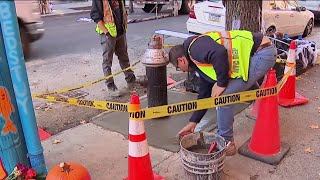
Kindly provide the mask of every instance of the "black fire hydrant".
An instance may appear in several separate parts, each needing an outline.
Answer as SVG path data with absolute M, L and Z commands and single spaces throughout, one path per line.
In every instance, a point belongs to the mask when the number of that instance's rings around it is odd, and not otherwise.
M 146 66 L 147 91 L 148 105 L 148 107 L 153 107 L 157 106 L 166 105 L 168 104 L 167 89 L 167 76 L 166 65 L 169 63 L 165 50 L 163 49 L 162 40 L 161 36 L 157 35 L 153 35 L 150 40 L 148 47 L 141 62 Z

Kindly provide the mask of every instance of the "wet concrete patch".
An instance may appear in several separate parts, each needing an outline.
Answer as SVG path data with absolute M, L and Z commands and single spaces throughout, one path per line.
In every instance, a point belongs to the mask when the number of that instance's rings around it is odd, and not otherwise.
M 174 152 L 178 152 L 180 148 L 178 139 L 176 136 L 180 129 L 188 122 L 190 117 L 191 117 L 192 113 L 187 113 L 179 115 L 164 118 L 149 120 L 145 121 L 145 128 L 149 145 L 159 148 Z M 106 129 L 118 132 L 128 137 L 128 113 L 118 112 L 111 112 L 99 116 L 93 119 L 93 123 L 94 123 Z M 169 104 L 197 99 L 197 94 L 191 93 L 184 93 L 172 91 L 168 91 L 168 100 Z M 209 110 L 204 117 L 203 120 L 208 122 L 205 127 L 212 127 L 210 128 L 202 128 L 206 130 L 204 131 L 209 131 L 216 127 L 216 112 L 215 108 Z M 245 104 L 237 104 L 234 113 L 236 114 L 240 112 L 245 109 L 249 105 Z M 147 105 L 147 99 L 141 99 L 141 105 L 144 109 Z

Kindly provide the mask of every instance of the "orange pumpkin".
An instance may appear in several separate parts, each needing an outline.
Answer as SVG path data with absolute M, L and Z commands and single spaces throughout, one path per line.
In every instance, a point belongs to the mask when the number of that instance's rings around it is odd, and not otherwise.
M 89 173 L 87 169 L 81 165 L 77 163 L 71 162 L 67 162 L 69 163 L 60 163 L 60 165 L 58 165 L 52 168 L 49 172 L 46 178 L 46 180 L 91 180 L 90 174 Z

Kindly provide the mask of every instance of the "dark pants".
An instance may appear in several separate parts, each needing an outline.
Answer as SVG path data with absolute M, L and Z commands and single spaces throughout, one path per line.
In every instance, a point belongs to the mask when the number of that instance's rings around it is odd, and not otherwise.
M 124 69 L 130 66 L 130 64 L 127 50 L 127 46 L 126 35 L 124 34 L 118 37 L 114 38 L 109 35 L 107 37 L 105 34 L 101 34 L 103 35 L 100 35 L 101 43 L 103 51 L 103 61 L 102 65 L 104 76 L 107 76 L 112 74 L 111 67 L 112 67 L 113 55 L 115 53 L 119 59 L 119 63 L 121 68 Z M 135 77 L 134 73 L 131 69 L 129 70 L 124 72 L 126 81 L 129 83 L 134 81 Z M 114 85 L 114 78 L 110 78 L 106 80 L 107 87 L 108 86 L 109 87 Z

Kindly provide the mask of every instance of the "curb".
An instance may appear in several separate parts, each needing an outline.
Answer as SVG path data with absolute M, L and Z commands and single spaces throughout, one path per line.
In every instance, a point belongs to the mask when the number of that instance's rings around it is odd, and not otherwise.
M 154 16 L 145 18 L 135 19 L 128 19 L 127 23 L 129 24 L 132 23 L 137 23 L 147 21 L 159 19 L 161 19 L 173 16 L 172 14 L 164 14 L 166 15 L 157 16 L 159 17 Z M 63 13 L 53 14 L 49 14 L 41 15 L 42 18 L 50 17 L 61 16 L 69 15 L 74 14 L 78 14 L 92 11 L 90 10 L 80 10 L 82 11 L 71 12 Z
M 78 14 L 86 12 L 90 12 L 92 10 L 80 10 L 82 11 L 69 12 L 63 13 L 51 14 L 39 15 L 43 18 L 48 17 L 61 16 L 74 14 Z
M 170 14 L 165 14 L 167 15 L 162 15 L 157 17 L 155 16 L 145 18 L 135 19 L 130 19 L 128 20 L 128 24 L 133 23 L 138 23 L 140 22 L 153 20 L 165 18 L 173 16 Z

